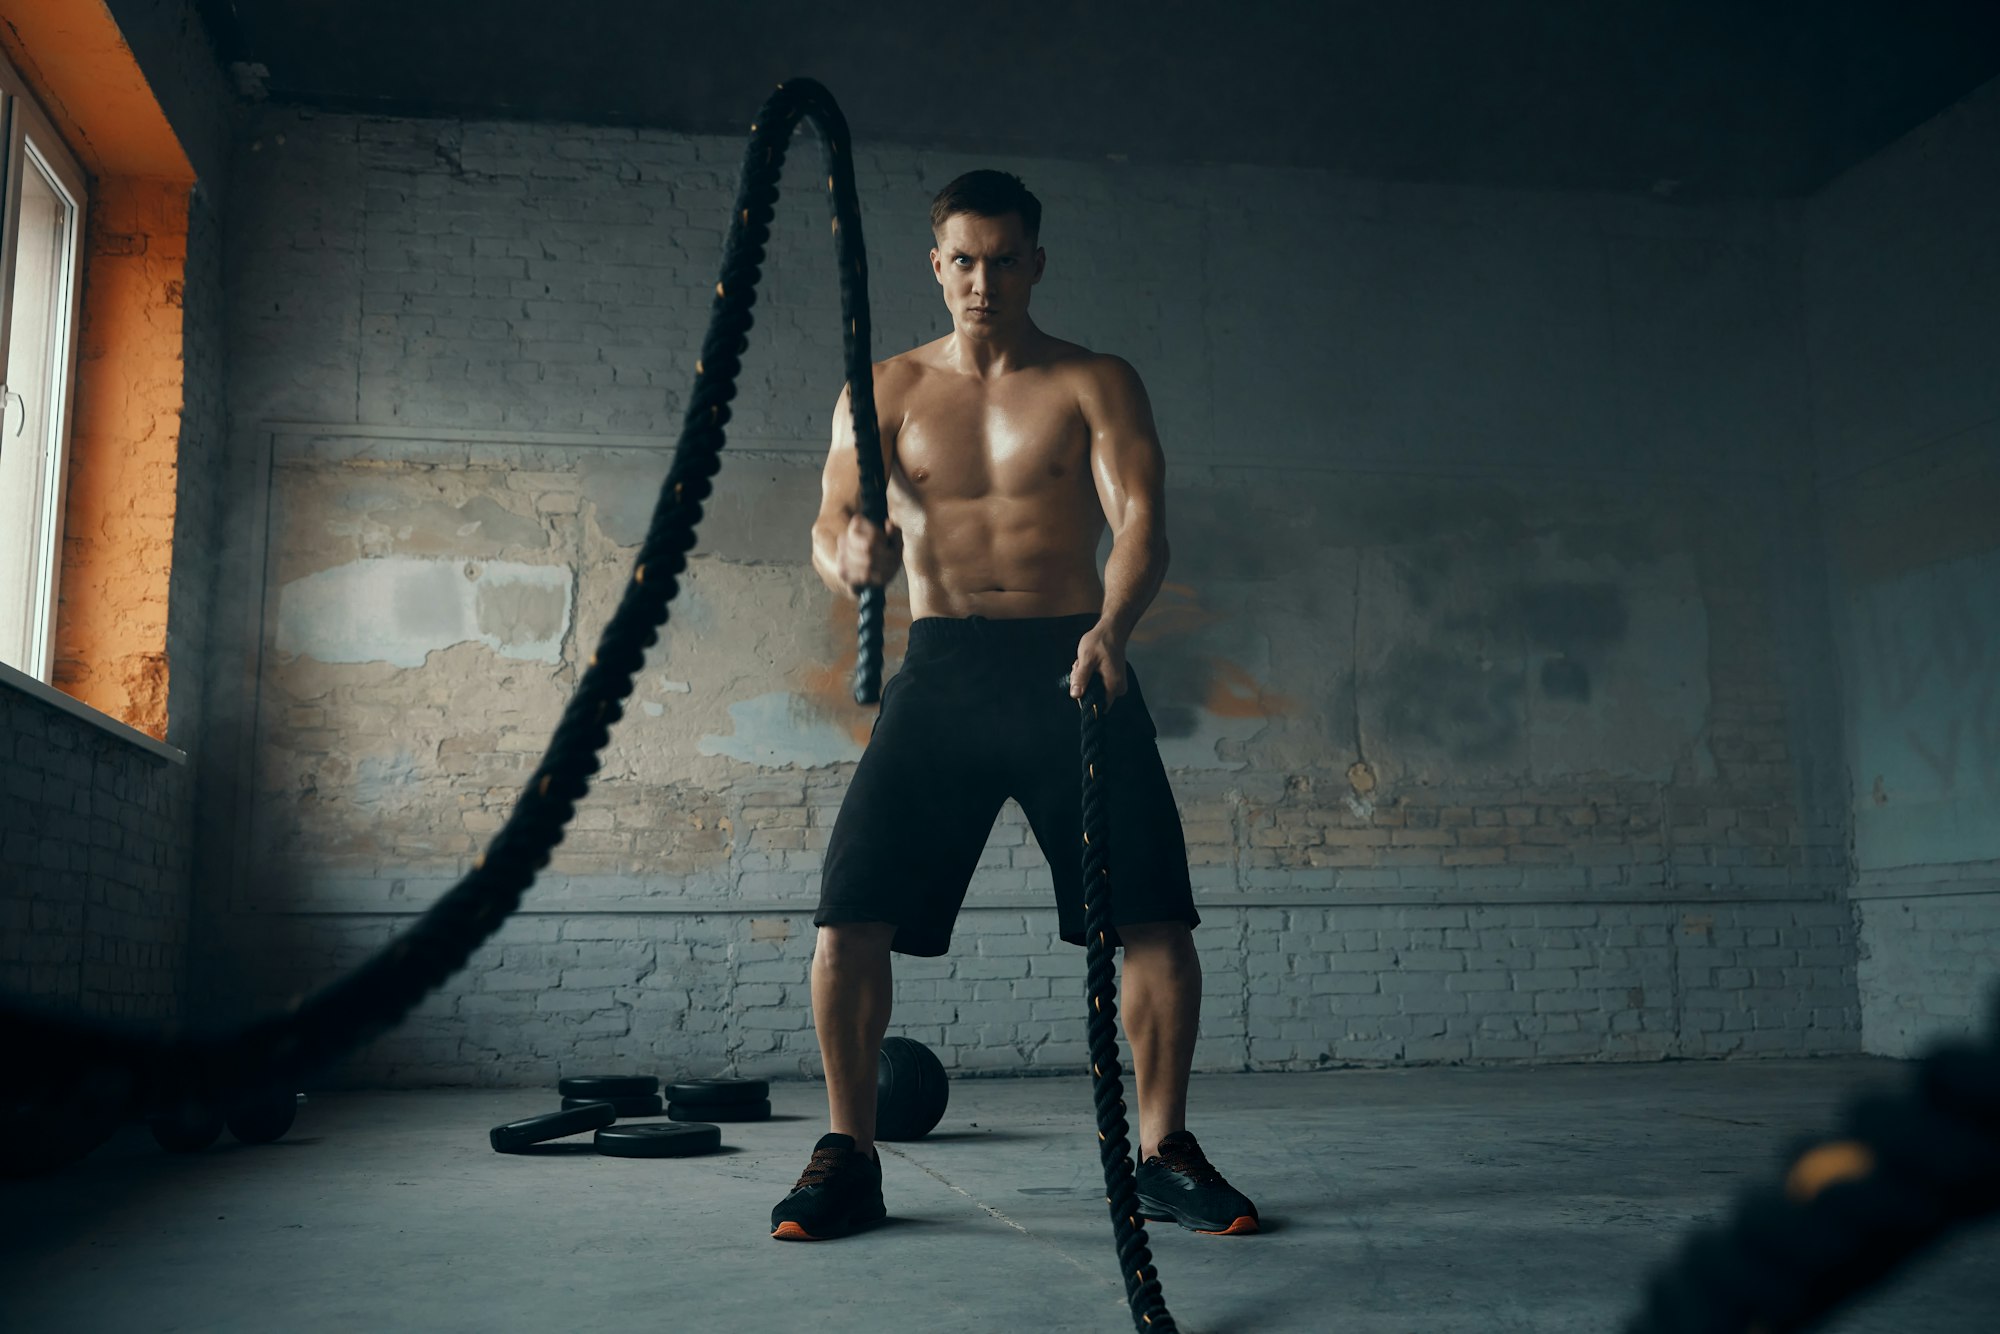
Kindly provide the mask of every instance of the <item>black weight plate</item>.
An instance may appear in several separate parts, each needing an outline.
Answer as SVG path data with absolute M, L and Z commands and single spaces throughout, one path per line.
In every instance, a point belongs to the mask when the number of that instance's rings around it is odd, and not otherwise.
M 919 1104 L 919 1068 L 900 1038 L 891 1037 L 884 1040 L 877 1064 L 877 1109 L 875 1135 L 878 1140 L 903 1140 L 913 1138 L 910 1133 L 914 1120 L 913 1111 Z
M 188 1108 L 169 1114 L 151 1118 L 149 1123 L 154 1139 L 166 1150 L 177 1153 L 196 1152 L 209 1147 L 220 1135 L 224 1127 L 224 1118 L 220 1112 L 199 1108 Z
M 664 1096 L 669 1102 L 691 1107 L 724 1104 L 751 1103 L 769 1098 L 769 1082 L 761 1079 L 709 1079 L 678 1082 L 668 1086 Z
M 878 1065 L 878 1082 L 876 1138 L 884 1140 L 912 1140 L 921 1138 L 937 1125 L 947 1106 L 950 1082 L 939 1058 L 928 1047 L 912 1039 L 893 1035 L 884 1040 Z
M 759 1121 L 769 1119 L 772 1106 L 767 1098 L 753 1102 L 686 1106 L 679 1103 L 669 1103 L 665 1111 L 671 1120 L 679 1122 L 699 1122 L 703 1121 L 732 1122 Z
M 720 1128 L 714 1124 L 679 1122 L 638 1122 L 600 1129 L 595 1136 L 595 1144 L 600 1153 L 612 1156 L 635 1157 L 673 1157 L 692 1156 L 713 1151 L 720 1146 Z
M 654 1095 L 660 1090 L 657 1076 L 582 1076 L 566 1077 L 559 1080 L 558 1091 L 562 1097 L 584 1099 L 613 1099 Z
M 294 1124 L 297 1108 L 297 1095 L 286 1093 L 263 1096 L 235 1109 L 226 1118 L 229 1130 L 238 1141 L 245 1143 L 270 1143 L 282 1138 Z
M 488 1137 L 496 1152 L 516 1152 L 539 1143 L 610 1126 L 616 1119 L 616 1111 L 609 1103 L 597 1102 L 589 1105 L 528 1118 L 493 1128 Z
M 614 1109 L 619 1118 L 657 1117 L 662 1114 L 664 1105 L 660 1097 L 656 1094 L 647 1096 L 613 1098 L 609 1097 L 593 1098 L 565 1097 L 562 1104 L 565 1109 L 588 1105 L 593 1102 L 608 1102 Z
M 126 1104 L 138 1077 L 132 1072 L 93 1065 L 38 1091 L 31 1100 L 24 1094 L 0 1098 L 0 1180 L 30 1176 L 64 1167 L 86 1156 L 115 1134 L 124 1118 Z

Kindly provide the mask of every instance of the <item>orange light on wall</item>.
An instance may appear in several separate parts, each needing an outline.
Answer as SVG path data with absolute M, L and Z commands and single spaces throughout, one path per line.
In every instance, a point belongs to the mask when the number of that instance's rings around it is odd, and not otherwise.
M 78 363 L 76 368 L 60 585 L 56 612 L 54 686 L 145 733 L 164 739 L 167 721 L 166 630 L 184 398 L 181 313 L 193 168 L 103 0 L 0 0 L 0 44 L 92 181 L 87 208 Z

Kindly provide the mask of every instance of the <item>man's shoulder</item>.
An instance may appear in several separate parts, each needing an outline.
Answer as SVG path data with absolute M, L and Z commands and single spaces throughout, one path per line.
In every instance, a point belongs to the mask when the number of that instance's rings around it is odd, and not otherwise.
M 940 354 L 949 337 L 942 337 L 888 357 L 873 364 L 877 378 L 906 379 L 916 377 L 937 366 Z
M 885 426 L 902 415 L 915 388 L 935 362 L 934 343 L 916 347 L 873 363 L 873 379 L 878 415 Z
M 1115 353 L 1098 351 L 1079 344 L 1056 340 L 1047 361 L 1051 368 L 1080 380 L 1098 383 L 1136 378 L 1136 372 L 1130 362 Z
M 1072 344 L 1073 352 L 1067 355 L 1057 370 L 1068 379 L 1081 405 L 1088 411 L 1094 404 L 1128 402 L 1136 390 L 1142 392 L 1139 374 L 1129 361 L 1116 354 L 1096 351 Z

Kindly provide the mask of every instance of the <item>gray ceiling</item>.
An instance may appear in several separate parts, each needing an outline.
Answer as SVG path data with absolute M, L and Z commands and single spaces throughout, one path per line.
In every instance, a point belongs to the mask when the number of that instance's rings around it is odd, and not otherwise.
M 1234 5 L 1171 0 L 1009 0 L 1005 3 L 600 0 L 196 0 L 225 58 L 265 64 L 274 100 L 387 113 L 526 117 L 739 134 L 775 81 L 804 73 L 829 85 L 859 140 L 992 153 L 1164 162 L 1231 161 L 1319 167 L 1370 178 L 1669 193 L 1681 198 L 1805 195 L 2000 72 L 2000 2 L 1971 0 L 1243 0 Z

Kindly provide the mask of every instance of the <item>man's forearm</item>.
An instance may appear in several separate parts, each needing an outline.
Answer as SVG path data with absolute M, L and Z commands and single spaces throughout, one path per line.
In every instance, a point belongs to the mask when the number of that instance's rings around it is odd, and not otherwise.
M 1162 585 L 1171 555 L 1162 526 L 1150 520 L 1134 520 L 1116 537 L 1105 572 L 1105 596 L 1100 622 L 1111 628 L 1121 642 L 1127 640 Z
M 831 529 L 820 523 L 812 529 L 812 563 L 815 571 L 829 590 L 850 601 L 858 601 L 858 594 L 840 580 L 835 559 L 838 548 L 839 528 Z

